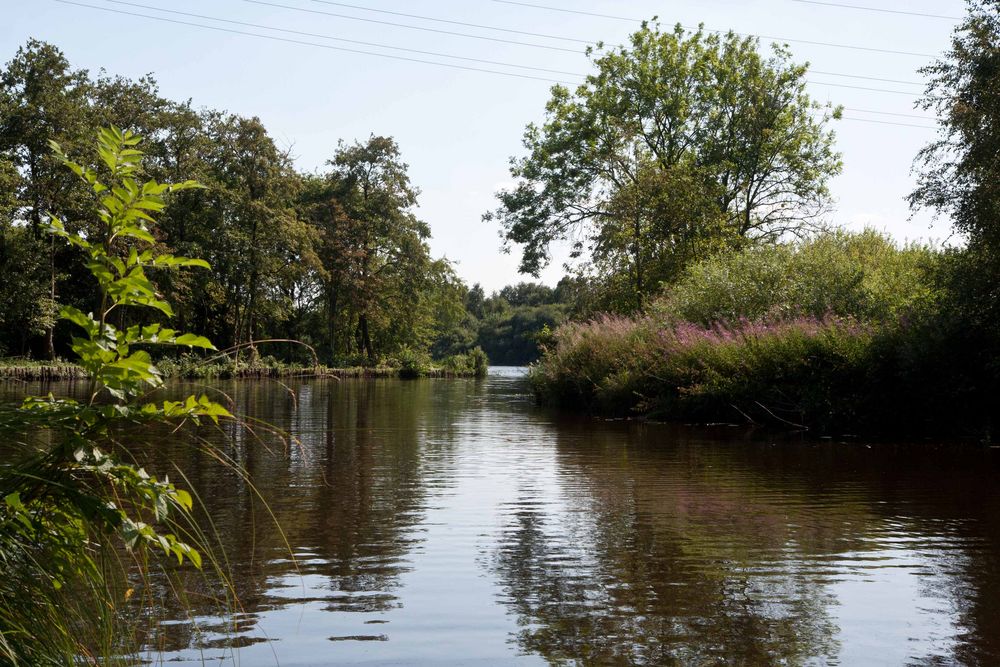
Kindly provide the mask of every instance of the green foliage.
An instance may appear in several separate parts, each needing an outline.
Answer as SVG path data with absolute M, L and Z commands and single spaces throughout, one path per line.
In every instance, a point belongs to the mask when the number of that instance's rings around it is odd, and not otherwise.
M 956 230 L 968 237 L 968 251 L 950 258 L 951 285 L 949 310 L 953 316 L 961 317 L 968 327 L 976 327 L 991 349 L 996 349 L 1000 334 L 997 324 L 1000 319 L 1000 215 L 1000 167 L 996 157 L 1000 149 L 1000 6 L 995 0 L 968 0 L 968 16 L 954 30 L 950 50 L 940 59 L 920 70 L 929 80 L 921 106 L 936 113 L 940 126 L 938 137 L 921 150 L 914 163 L 919 175 L 917 186 L 908 199 L 912 208 L 929 208 L 950 218 Z
M 566 320 L 572 305 L 561 300 L 574 298 L 575 293 L 565 290 L 566 281 L 560 283 L 563 288 L 553 288 L 537 283 L 522 283 L 507 286 L 486 298 L 477 284 L 470 292 L 473 298 L 467 301 L 468 317 L 474 321 L 476 345 L 482 349 L 492 363 L 500 365 L 525 365 L 537 359 L 539 352 L 539 336 L 546 327 L 551 329 Z
M 480 324 L 478 342 L 494 364 L 503 365 L 524 365 L 538 358 L 538 336 L 545 327 L 553 328 L 566 320 L 566 307 L 562 304 L 544 304 L 536 306 L 517 306 L 493 315 L 487 316 Z
M 441 366 L 445 373 L 449 375 L 453 375 L 466 376 L 470 375 L 481 378 L 487 376 L 489 365 L 489 360 L 487 354 L 478 346 L 463 354 L 457 354 L 446 358 L 441 362 Z
M 930 79 L 921 106 L 936 112 L 941 126 L 939 137 L 918 154 L 916 163 L 921 169 L 917 187 L 909 197 L 912 207 L 929 207 L 951 216 L 957 229 L 969 235 L 972 242 L 990 245 L 995 252 L 1000 246 L 1000 167 L 995 159 L 1000 147 L 1000 133 L 995 129 L 1000 118 L 1000 7 L 995 0 L 969 0 L 969 15 L 955 28 L 950 51 L 943 57 L 920 71 Z
M 816 236 L 805 242 L 751 247 L 741 252 L 717 255 L 690 266 L 676 283 L 667 286 L 664 296 L 655 303 L 652 311 L 663 319 L 684 320 L 705 325 L 744 318 L 755 321 L 776 320 L 802 316 L 820 318 L 830 315 L 854 318 L 861 321 L 892 321 L 902 315 L 927 310 L 940 296 L 934 279 L 940 255 L 927 247 L 913 245 L 900 249 L 889 239 L 873 231 L 857 234 L 837 232 Z
M 66 305 L 59 316 L 79 328 L 71 346 L 91 378 L 88 401 L 33 396 L 0 422 L 5 432 L 46 435 L 30 447 L 26 443 L 0 475 L 0 557 L 5 563 L 4 594 L 0 603 L 0 655 L 11 664 L 75 664 L 77 657 L 99 651 L 106 662 L 133 647 L 123 646 L 116 630 L 121 599 L 112 574 L 117 559 L 113 537 L 142 564 L 149 549 L 201 567 L 201 553 L 178 535 L 193 506 L 190 494 L 164 479 L 160 481 L 126 459 L 129 448 L 116 440 L 124 425 L 212 421 L 231 416 L 226 409 L 203 396 L 154 404 L 145 395 L 162 384 L 162 376 L 146 349 L 164 345 L 212 349 L 211 343 L 203 337 L 180 333 L 156 323 L 119 328 L 111 323 L 110 315 L 125 308 L 170 316 L 171 305 L 159 297 L 146 271 L 207 266 L 206 262 L 154 251 L 150 226 L 170 193 L 201 187 L 193 181 L 171 184 L 137 180 L 143 158 L 136 135 L 112 127 L 99 132 L 97 145 L 98 167 L 83 166 L 67 158 L 58 144 L 52 143 L 55 156 L 90 189 L 96 201 L 96 221 L 87 235 L 70 231 L 60 218 L 50 215 L 48 230 L 77 248 L 99 286 L 100 308 L 93 314 Z M 62 590 L 71 590 L 94 608 L 69 603 Z M 105 642 L 100 646 L 88 645 L 88 641 Z M 95 624 L 106 627 L 94 634 Z
M 412 379 L 424 376 L 427 374 L 430 368 L 430 356 L 426 353 L 404 346 L 396 353 L 395 360 L 399 367 L 399 376 L 404 379 Z
M 552 241 L 574 241 L 577 255 L 589 252 L 596 274 L 618 293 L 616 306 L 623 310 L 641 309 L 646 298 L 693 260 L 746 239 L 771 239 L 812 227 L 828 203 L 827 180 L 841 169 L 826 122 L 840 113 L 813 102 L 805 92 L 805 66 L 795 65 L 786 49 L 775 45 L 770 56 L 762 55 L 754 38 L 660 29 L 645 23 L 625 47 L 598 50 L 593 59 L 596 72 L 574 92 L 554 86 L 543 126 L 528 125 L 523 141 L 529 155 L 513 162 L 511 173 L 519 182 L 514 189 L 499 192 L 500 208 L 484 217 L 499 222 L 505 242 L 522 246 L 521 271 L 536 275 L 547 262 Z
M 95 313 L 100 306 L 81 255 L 43 235 L 47 210 L 60 211 L 68 233 L 89 241 L 102 231 L 87 210 L 90 185 L 52 159 L 47 141 L 53 139 L 71 153 L 87 143 L 99 128 L 112 124 L 147 136 L 143 176 L 161 183 L 195 177 L 209 188 L 177 191 L 148 227 L 157 251 L 209 259 L 212 268 L 204 273 L 152 271 L 148 278 L 160 302 L 169 303 L 179 328 L 199 330 L 226 349 L 237 346 L 251 357 L 274 353 L 290 364 L 309 362 L 290 346 L 272 345 L 259 352 L 252 341 L 291 338 L 312 345 L 329 365 L 362 355 L 371 367 L 405 345 L 441 356 L 465 351 L 475 345 L 475 327 L 461 307 L 465 289 L 448 261 L 430 257 L 428 225 L 416 217 L 417 190 L 411 183 L 398 146 L 392 138 L 374 136 L 361 143 L 339 145 L 324 174 L 299 174 L 288 152 L 280 149 L 260 120 L 164 100 L 151 76 L 135 80 L 75 71 L 57 48 L 32 39 L 0 72 L 0 352 L 53 359 L 69 352 L 73 327 L 55 320 L 61 305 Z M 113 315 L 118 328 L 148 323 L 129 308 Z

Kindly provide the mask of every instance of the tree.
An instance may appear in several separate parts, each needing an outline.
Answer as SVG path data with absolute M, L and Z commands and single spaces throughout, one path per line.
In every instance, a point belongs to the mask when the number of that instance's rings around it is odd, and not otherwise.
M 348 244 L 356 254 L 355 267 L 351 274 L 353 307 L 357 317 L 356 337 L 359 349 L 363 350 L 371 362 L 376 358 L 373 330 L 378 327 L 385 337 L 392 327 L 397 335 L 403 332 L 413 333 L 417 325 L 415 319 L 420 313 L 416 299 L 422 285 L 423 275 L 430 259 L 426 241 L 430 235 L 428 226 L 416 218 L 412 211 L 417 202 L 418 191 L 411 184 L 397 144 L 392 138 L 372 135 L 365 143 L 341 144 L 334 158 L 327 163 L 333 168 L 330 177 L 338 186 L 338 198 L 346 214 L 345 230 L 350 238 Z
M 643 24 L 628 46 L 609 50 L 600 45 L 592 58 L 597 71 L 574 92 L 555 85 L 542 126 L 528 125 L 523 142 L 529 155 L 512 161 L 511 174 L 520 181 L 515 188 L 499 192 L 500 208 L 484 217 L 499 222 L 507 250 L 514 244 L 522 245 L 521 271 L 535 275 L 548 263 L 553 241 L 572 241 L 576 257 L 588 250 L 602 273 L 628 274 L 634 308 L 688 262 L 730 239 L 772 239 L 814 227 L 828 204 L 827 180 L 841 169 L 826 123 L 840 112 L 814 103 L 805 92 L 805 66 L 794 64 L 787 49 L 775 45 L 770 56 L 761 55 L 756 39 L 685 31 L 680 27 L 663 33 L 658 24 Z
M 86 71 L 72 70 L 65 56 L 54 46 L 30 39 L 0 73 L 0 152 L 19 174 L 17 198 L 21 208 L 15 215 L 29 225 L 35 243 L 48 245 L 48 295 L 35 303 L 30 319 L 46 324 L 45 353 L 50 358 L 54 358 L 54 315 L 57 290 L 57 247 L 43 236 L 43 223 L 48 210 L 68 211 L 71 222 L 85 218 L 81 215 L 82 189 L 51 156 L 48 141 L 55 140 L 68 147 L 78 146 L 87 134 L 89 81 Z M 39 249 L 25 246 L 25 251 L 35 255 L 41 254 Z
M 259 119 L 210 112 L 205 121 L 208 146 L 206 184 L 209 188 L 201 208 L 205 215 L 199 222 L 206 253 L 214 268 L 216 284 L 199 297 L 210 301 L 201 307 L 226 328 L 220 337 L 233 345 L 252 345 L 264 332 L 266 322 L 282 320 L 286 314 L 275 295 L 282 273 L 293 265 L 296 257 L 303 253 L 301 230 L 294 215 L 293 205 L 298 183 L 289 156 L 277 148 Z
M 0 348 L 1 352 L 64 354 L 71 349 L 71 328 L 54 317 L 60 304 L 95 313 L 100 303 L 83 256 L 49 240 L 42 224 L 48 211 L 60 211 L 70 232 L 89 239 L 102 232 L 88 209 L 89 190 L 54 161 L 46 143 L 51 136 L 69 151 L 77 150 L 101 126 L 112 125 L 145 137 L 143 177 L 162 183 L 195 178 L 210 188 L 177 191 L 150 226 L 157 252 L 211 258 L 213 269 L 206 274 L 159 272 L 150 278 L 161 298 L 174 304 L 177 326 L 206 332 L 225 346 L 252 346 L 259 339 L 296 339 L 318 346 L 331 362 L 348 361 L 361 350 L 370 361 L 408 346 L 413 352 L 466 352 L 474 343 L 476 325 L 463 308 L 466 289 L 448 261 L 432 259 L 428 245 L 429 227 L 414 215 L 417 195 L 393 138 L 372 136 L 366 143 L 341 144 L 326 174 L 298 174 L 288 153 L 277 146 L 259 119 L 206 110 L 162 98 L 152 74 L 136 79 L 72 69 L 58 48 L 30 40 L 0 72 Z M 144 309 L 120 308 L 112 314 L 118 328 L 150 322 Z M 287 347 L 270 348 L 291 360 L 299 360 Z
M 957 230 L 968 235 L 971 244 L 995 251 L 1000 249 L 1000 134 L 1000 4 L 995 0 L 968 0 L 969 15 L 954 31 L 951 49 L 946 56 L 920 70 L 929 79 L 921 107 L 936 112 L 941 126 L 938 138 L 921 150 L 914 162 L 919 174 L 916 190 L 908 197 L 912 209 L 927 207 L 951 216 Z
M 49 299 L 48 246 L 34 237 L 31 229 L 19 221 L 17 214 L 21 207 L 17 195 L 24 191 L 18 172 L 10 161 L 0 155 L 0 278 L 0 354 L 9 353 L 22 355 L 26 353 L 28 341 L 31 336 L 43 334 L 52 327 L 54 314 Z

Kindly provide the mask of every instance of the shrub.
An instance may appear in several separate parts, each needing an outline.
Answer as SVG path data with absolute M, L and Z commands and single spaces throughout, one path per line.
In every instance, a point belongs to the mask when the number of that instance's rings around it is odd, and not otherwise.
M 488 374 L 489 361 L 485 352 L 480 347 L 476 347 L 464 354 L 458 354 L 447 357 L 441 361 L 441 367 L 446 375 L 459 375 L 463 376 L 472 375 L 476 377 L 484 377 Z
M 395 358 L 399 366 L 399 377 L 405 379 L 411 379 L 421 377 L 426 375 L 430 369 L 430 357 L 428 353 L 411 348 L 408 346 L 403 346 L 397 353 Z
M 107 316 L 117 308 L 171 315 L 171 305 L 158 297 L 145 271 L 208 265 L 204 261 L 157 253 L 146 222 L 163 207 L 168 192 L 199 186 L 191 181 L 176 185 L 137 182 L 142 154 L 136 147 L 140 139 L 112 128 L 99 133 L 98 148 L 102 172 L 71 162 L 54 143 L 55 156 L 84 181 L 99 200 L 94 232 L 86 238 L 69 230 L 54 216 L 50 221 L 50 233 L 65 239 L 84 255 L 101 292 L 96 315 L 65 305 L 59 316 L 79 328 L 72 347 L 89 379 L 87 398 L 28 397 L 19 408 L 0 414 L 0 426 L 11 446 L 0 474 L 0 555 L 0 663 L 19 665 L 79 664 L 84 655 L 96 664 L 133 664 L 123 624 L 146 614 L 126 615 L 122 550 L 130 554 L 144 576 L 156 553 L 201 568 L 202 554 L 188 541 L 199 534 L 190 519 L 192 495 L 164 479 L 160 481 L 132 462 L 134 452 L 119 440 L 125 426 L 153 429 L 157 424 L 177 429 L 182 425 L 231 417 L 227 410 L 202 395 L 155 403 L 146 394 L 163 384 L 162 373 L 153 363 L 147 349 L 163 345 L 214 349 L 207 339 L 153 324 L 117 328 Z
M 661 320 L 686 320 L 704 325 L 741 319 L 777 321 L 797 317 L 821 318 L 832 315 L 866 321 L 888 322 L 906 313 L 925 309 L 936 301 L 939 291 L 934 286 L 934 274 L 940 255 L 926 246 L 911 245 L 901 249 L 886 237 L 870 230 L 858 234 L 836 232 L 822 235 L 801 243 L 751 247 L 741 252 L 719 255 L 691 266 L 677 283 L 667 289 L 664 296 L 654 304 L 653 311 Z

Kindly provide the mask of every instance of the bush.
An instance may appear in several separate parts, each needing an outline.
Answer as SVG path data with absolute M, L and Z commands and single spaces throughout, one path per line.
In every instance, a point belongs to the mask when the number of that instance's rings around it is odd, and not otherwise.
M 744 318 L 755 321 L 777 321 L 797 317 L 821 318 L 831 315 L 866 321 L 889 322 L 906 313 L 923 310 L 935 303 L 940 293 L 934 286 L 934 275 L 941 255 L 926 246 L 911 245 L 901 249 L 886 237 L 870 230 L 857 234 L 837 232 L 822 235 L 801 243 L 752 247 L 740 252 L 717 256 L 693 265 L 654 305 L 653 312 L 662 320 L 689 321 L 705 325 Z
M 489 361 L 485 352 L 481 348 L 477 347 L 464 354 L 458 354 L 447 357 L 441 361 L 441 367 L 446 375 L 455 375 L 464 376 L 471 375 L 477 377 L 484 377 L 488 374 Z
M 405 379 L 411 379 L 425 376 L 429 371 L 431 367 L 430 360 L 428 353 L 411 348 L 407 346 L 403 346 L 396 355 L 394 359 L 398 362 L 399 372 L 399 377 Z

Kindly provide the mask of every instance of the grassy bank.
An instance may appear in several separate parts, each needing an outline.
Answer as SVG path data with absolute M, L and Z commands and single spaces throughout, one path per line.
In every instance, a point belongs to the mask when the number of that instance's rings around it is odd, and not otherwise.
M 488 366 L 486 356 L 474 351 L 466 355 L 456 355 L 434 363 L 418 355 L 390 360 L 381 365 L 340 367 L 287 363 L 266 357 L 253 362 L 236 362 L 228 360 L 205 363 L 196 357 L 166 358 L 159 361 L 156 365 L 165 377 L 188 379 L 206 379 L 310 377 L 369 378 L 415 378 L 419 377 L 448 378 L 485 376 Z M 63 361 L 50 362 L 18 359 L 0 359 L 0 380 L 43 381 L 74 380 L 87 378 L 86 372 L 78 365 Z
M 694 422 L 759 423 L 831 433 L 992 436 L 994 414 L 1000 414 L 1000 329 L 979 295 L 996 288 L 983 288 L 975 256 L 914 245 L 900 247 L 870 230 L 861 234 L 833 233 L 793 244 L 750 247 L 740 252 L 720 254 L 692 265 L 651 304 L 648 314 L 632 318 L 607 316 L 562 326 L 555 333 L 530 377 L 542 402 L 616 416 L 640 416 Z
M 552 344 L 530 376 L 541 402 L 551 405 L 580 408 L 602 415 L 634 416 L 702 423 L 720 422 L 769 424 L 828 433 L 903 434 L 913 435 L 944 434 L 990 437 L 997 400 L 995 373 L 979 361 L 984 342 L 968 338 L 966 332 L 941 329 L 931 324 L 860 324 L 851 318 L 797 318 L 769 325 L 745 321 L 708 327 L 684 322 L 667 324 L 652 318 L 633 319 L 607 317 L 560 327 Z

